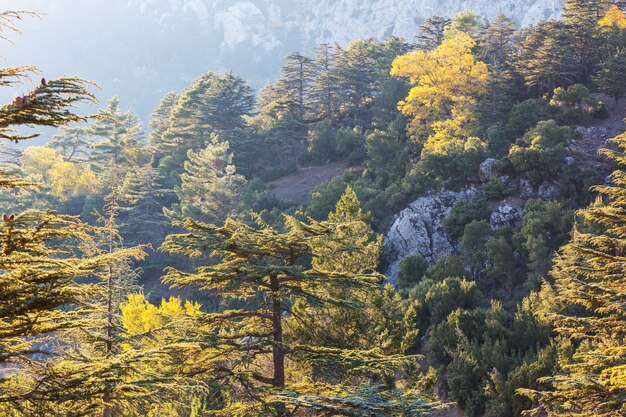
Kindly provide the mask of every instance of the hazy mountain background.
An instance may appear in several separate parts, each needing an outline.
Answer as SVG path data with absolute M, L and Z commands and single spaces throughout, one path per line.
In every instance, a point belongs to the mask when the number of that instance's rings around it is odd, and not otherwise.
M 334 41 L 344 45 L 354 39 L 371 37 L 382 38 L 392 35 L 413 39 L 420 23 L 433 14 L 448 15 L 470 8 L 490 19 L 501 12 L 513 18 L 523 25 L 558 16 L 563 5 L 563 0 L 504 0 L 496 3 L 484 0 L 141 0 L 31 0 L 2 0 L 3 8 L 34 9 L 46 13 L 41 19 L 26 19 L 19 25 L 23 32 L 21 37 L 11 35 L 14 45 L 3 43 L 0 50 L 6 65 L 33 64 L 42 69 L 45 76 L 78 75 L 98 82 L 103 89 L 98 93 L 102 101 L 117 94 L 125 108 L 131 108 L 146 121 L 162 96 L 169 91 L 179 91 L 198 75 L 208 70 L 221 71 L 232 69 L 246 78 L 257 88 L 276 77 L 284 56 L 294 50 L 309 52 L 316 43 Z M 14 94 L 29 88 L 17 86 Z

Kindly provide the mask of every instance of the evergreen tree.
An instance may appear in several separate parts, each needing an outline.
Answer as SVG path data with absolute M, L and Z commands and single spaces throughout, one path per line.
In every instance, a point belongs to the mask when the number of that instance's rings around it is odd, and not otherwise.
M 107 107 L 99 111 L 94 122 L 86 129 L 86 133 L 95 139 L 91 144 L 91 161 L 94 168 L 97 172 L 106 172 L 111 175 L 112 170 L 134 163 L 133 152 L 143 143 L 144 135 L 139 119 L 129 111 L 125 112 L 121 110 L 118 98 L 114 97 L 107 102 Z
M 375 346 L 390 354 L 403 354 L 416 344 L 418 331 L 415 327 L 415 310 L 401 301 L 397 293 L 390 286 L 381 291 L 354 289 L 327 288 L 331 292 L 323 297 L 353 300 L 361 305 L 360 310 L 340 308 L 332 305 L 312 306 L 305 303 L 296 303 L 293 308 L 293 317 L 287 321 L 288 336 L 302 344 L 319 345 L 344 349 L 368 349 Z M 369 225 L 370 215 L 362 211 L 358 198 L 351 187 L 347 187 L 337 204 L 335 210 L 328 215 L 328 222 L 338 227 L 333 233 L 333 238 L 323 238 L 312 245 L 312 264 L 314 269 L 344 273 L 362 273 L 377 270 L 379 254 L 382 244 L 382 237 L 374 235 Z M 342 252 L 342 246 L 347 244 L 354 249 Z M 314 325 L 324 320 L 328 325 L 322 327 Z M 347 370 L 337 369 L 337 374 Z M 339 236 L 340 241 L 333 240 Z
M 479 50 L 478 57 L 483 61 L 487 63 L 492 71 L 503 69 L 510 66 L 515 49 L 515 22 L 510 19 L 503 14 L 499 14 L 489 25 L 479 37 L 478 46 Z
M 179 95 L 173 92 L 168 92 L 161 100 L 159 104 L 152 114 L 151 119 L 148 126 L 152 129 L 148 137 L 148 144 L 153 147 L 153 151 L 155 154 L 155 160 L 153 161 L 153 165 L 158 166 L 158 161 L 163 157 L 166 152 L 160 147 L 163 142 L 163 136 L 170 126 L 170 117 L 173 110 L 177 104 L 179 99 Z
M 626 15 L 618 8 L 614 5 L 608 10 L 606 14 L 599 22 L 602 40 L 604 41 L 605 56 L 593 78 L 600 91 L 614 98 L 616 102 L 626 94 L 626 53 L 624 49 L 626 45 Z
M 95 257 L 83 256 L 72 243 L 89 240 L 93 230 L 73 217 L 58 215 L 52 212 L 27 210 L 20 213 L 3 213 L 0 225 L 0 284 L 2 288 L 0 296 L 0 363 L 21 362 L 29 363 L 34 353 L 48 354 L 42 337 L 71 325 L 71 316 L 58 308 L 79 299 L 85 289 L 77 285 L 76 279 L 89 274 L 107 261 L 107 257 Z M 16 129 L 27 126 L 65 126 L 73 122 L 81 122 L 87 119 L 72 112 L 73 105 L 93 101 L 94 97 L 86 88 L 90 84 L 77 78 L 63 78 L 49 81 L 44 80 L 26 96 L 16 98 L 13 103 L 0 107 L 0 138 L 16 141 L 37 137 L 37 133 L 29 134 L 21 133 Z M 0 69 L 0 87 L 9 86 L 37 70 L 32 67 L 25 66 Z M 20 176 L 8 174 L 0 169 L 0 188 L 18 189 L 34 184 Z M 30 13 L 15 11 L 2 11 L 0 15 L 0 28 L 17 31 L 13 23 Z
M 188 151 L 188 159 L 184 164 L 184 171 L 181 175 L 181 186 L 176 191 L 179 203 L 166 210 L 166 214 L 170 217 L 189 217 L 199 221 L 211 223 L 220 223 L 229 215 L 234 213 L 236 198 L 240 189 L 245 183 L 245 177 L 236 174 L 236 169 L 232 162 L 232 155 L 229 151 L 229 144 L 220 140 L 215 134 L 210 143 L 203 149 L 199 151 Z
M 514 64 L 518 72 L 523 75 L 526 86 L 532 91 L 539 95 L 550 93 L 557 87 L 566 87 L 574 83 L 579 75 L 577 64 L 573 58 L 572 44 L 573 40 L 565 25 L 559 21 L 551 21 L 540 23 L 531 29 L 529 33 L 520 45 L 520 49 Z
M 354 124 L 367 124 L 369 115 L 366 108 L 378 90 L 381 78 L 380 74 L 377 70 L 377 60 L 378 56 L 372 50 L 372 41 L 355 41 L 350 44 L 347 49 L 341 51 L 337 56 L 336 71 L 339 82 L 339 88 L 340 100 L 342 104 L 342 111 L 348 120 L 352 119 Z
M 157 171 L 149 164 L 144 164 L 130 169 L 126 174 L 120 187 L 119 216 L 119 224 L 120 234 L 125 237 L 127 243 L 132 246 L 149 243 L 161 244 L 168 223 L 163 214 L 163 208 L 159 201 L 160 193 L 157 183 Z
M 416 37 L 416 42 L 418 49 L 425 50 L 432 50 L 443 44 L 445 31 L 452 22 L 451 20 L 440 16 L 432 16 L 426 20 L 423 24 L 419 26 L 419 33 Z
M 323 415 L 351 416 L 374 414 L 384 416 L 419 415 L 425 406 L 415 395 L 409 404 L 398 403 L 389 392 L 372 387 L 360 390 L 353 385 L 342 384 L 314 383 L 292 378 L 294 371 L 311 366 L 332 372 L 336 364 L 352 368 L 356 379 L 359 368 L 366 370 L 366 374 L 376 374 L 405 361 L 404 356 L 381 356 L 380 350 L 360 351 L 292 343 L 285 335 L 285 323 L 294 301 L 312 306 L 331 304 L 355 309 L 354 300 L 343 300 L 334 296 L 345 289 L 375 290 L 380 276 L 369 271 L 365 273 L 334 272 L 308 268 L 302 259 L 311 255 L 311 242 L 321 240 L 341 242 L 341 237 L 333 235 L 336 229 L 349 229 L 350 223 L 341 224 L 308 222 L 303 223 L 286 216 L 283 233 L 257 219 L 260 228 L 254 228 L 228 218 L 222 228 L 186 220 L 183 224 L 190 233 L 169 236 L 162 249 L 191 257 L 208 256 L 217 259 L 216 265 L 201 267 L 191 274 L 170 268 L 164 280 L 177 287 L 197 285 L 205 291 L 213 291 L 227 299 L 246 300 L 245 307 L 239 310 L 227 310 L 205 316 L 212 336 L 207 342 L 207 356 L 217 362 L 216 378 L 223 383 L 227 398 L 221 414 L 237 412 L 241 415 L 264 415 L 282 417 L 295 414 L 297 410 L 312 410 Z M 340 252 L 353 250 L 346 244 Z
M 601 39 L 597 36 L 598 30 L 598 23 L 602 18 L 612 2 L 609 0 L 566 0 L 563 17 L 563 21 L 571 38 L 571 44 L 572 58 L 575 65 L 575 81 L 586 83 L 592 74 L 595 66 L 598 62 L 601 48 Z
M 164 157 L 160 160 L 158 169 L 162 188 L 171 190 L 180 185 L 180 180 L 179 176 L 183 169 L 183 164 L 187 158 L 188 151 L 203 149 L 210 145 L 214 134 L 218 134 L 222 140 L 229 141 L 235 138 L 246 124 L 244 117 L 251 114 L 255 103 L 253 91 L 242 78 L 232 73 L 220 74 L 209 72 L 199 77 L 181 95 L 176 105 L 171 111 L 169 128 L 162 134 L 159 150 Z
M 336 72 L 336 64 L 337 56 L 341 49 L 338 45 L 324 44 L 319 44 L 314 51 L 314 56 L 315 76 L 310 88 L 310 94 L 312 103 L 317 112 L 322 114 L 326 118 L 335 117 L 339 107 L 338 96 L 338 78 Z
M 78 160 L 83 161 L 89 157 L 89 148 L 88 150 L 89 141 L 84 127 L 69 127 L 65 126 L 60 128 L 58 133 L 51 138 L 47 145 L 62 154 L 65 161 L 70 162 Z
M 314 65 L 311 59 L 296 52 L 294 52 L 287 55 L 285 63 L 281 69 L 281 77 L 276 85 L 283 98 L 296 118 L 301 121 L 304 121 L 306 113 L 309 107 L 308 99 L 310 87 L 314 73 Z
M 553 316 L 556 332 L 571 343 L 571 351 L 560 354 L 558 374 L 545 379 L 552 385 L 552 390 L 544 392 L 525 391 L 530 397 L 537 399 L 549 416 L 590 416 L 605 417 L 623 415 L 626 411 L 626 380 L 624 370 L 626 366 L 626 316 L 622 301 L 626 296 L 626 287 L 623 257 L 624 240 L 623 227 L 626 217 L 623 204 L 626 193 L 626 175 L 624 169 L 626 146 L 626 135 L 620 135 L 613 140 L 617 150 L 604 150 L 603 154 L 615 162 L 619 167 L 611 176 L 609 185 L 593 187 L 601 196 L 588 208 L 578 212 L 580 221 L 573 231 L 570 242 L 562 248 L 552 271 L 555 282 L 557 305 Z

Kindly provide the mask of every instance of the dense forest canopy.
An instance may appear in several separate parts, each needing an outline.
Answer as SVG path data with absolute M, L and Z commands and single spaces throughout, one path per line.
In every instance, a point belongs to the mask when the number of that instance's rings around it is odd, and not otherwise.
M 624 250 L 626 131 L 626 4 L 617 1 L 567 0 L 561 18 L 522 28 L 504 14 L 488 20 L 469 10 L 448 18 L 435 15 L 416 26 L 414 38 L 362 39 L 347 46 L 322 42 L 309 54 L 294 51 L 285 57 L 279 78 L 258 91 L 236 72 L 205 72 L 182 90 L 164 94 L 147 127 L 117 96 L 95 107 L 95 84 L 77 77 L 47 78 L 42 70 L 26 65 L 0 69 L 0 89 L 24 91 L 0 108 L 0 216 L 0 416 L 336 417 L 481 416 L 626 416 L 626 335 Z M 6 49 L 25 19 L 42 17 L 31 11 L 0 11 L 0 36 Z M 42 130 L 53 129 L 44 146 L 31 145 Z M 87 104 L 94 114 L 81 113 Z

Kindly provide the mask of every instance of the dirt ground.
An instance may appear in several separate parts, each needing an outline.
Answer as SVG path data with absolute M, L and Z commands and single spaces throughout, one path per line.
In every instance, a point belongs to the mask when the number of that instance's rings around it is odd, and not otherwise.
M 313 190 L 320 184 L 327 182 L 333 178 L 342 174 L 348 167 L 347 163 L 343 162 L 334 162 L 326 165 L 300 168 L 296 174 L 280 178 L 267 184 L 267 192 L 281 200 L 299 205 L 305 203 Z

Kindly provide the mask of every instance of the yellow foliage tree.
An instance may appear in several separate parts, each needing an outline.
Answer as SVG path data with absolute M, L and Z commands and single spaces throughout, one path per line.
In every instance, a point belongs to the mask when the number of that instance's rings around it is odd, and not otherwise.
M 93 171 L 88 167 L 83 167 L 77 164 L 70 162 L 59 162 L 52 166 L 49 173 L 52 192 L 58 198 L 63 201 L 72 196 L 74 196 L 92 191 L 96 188 L 97 179 Z
M 477 45 L 470 36 L 460 31 L 456 36 L 446 40 L 438 47 L 431 51 L 414 51 L 398 57 L 392 64 L 391 75 L 408 78 L 413 86 L 405 100 L 399 103 L 399 108 L 404 114 L 414 117 L 408 129 L 413 137 L 421 138 L 435 135 L 449 137 L 467 136 L 474 121 L 471 111 L 478 96 L 485 91 L 489 74 L 487 66 L 484 62 L 476 60 L 471 50 Z
M 26 148 L 22 153 L 21 158 L 22 167 L 26 173 L 44 181 L 48 181 L 50 170 L 55 164 L 63 161 L 63 157 L 52 148 L 41 146 L 33 146 Z
M 163 327 L 168 324 L 181 319 L 199 316 L 201 306 L 197 303 L 187 301 L 183 304 L 179 298 L 171 297 L 168 299 L 162 299 L 161 304 L 157 306 L 146 300 L 144 294 L 132 294 L 128 296 L 128 301 L 120 306 L 122 315 L 122 324 L 126 330 L 131 335 L 135 335 L 155 330 Z
M 69 198 L 84 193 L 90 192 L 97 188 L 98 181 L 95 174 L 88 166 L 70 162 L 64 161 L 63 156 L 51 148 L 43 146 L 33 146 L 25 149 L 21 156 L 22 167 L 29 176 L 36 181 L 40 181 L 45 185 L 50 187 L 51 193 L 61 201 L 65 201 Z
M 626 30 L 626 15 L 620 10 L 618 6 L 612 5 L 609 9 L 605 15 L 598 23 L 599 27 L 604 31 L 611 31 L 616 30 L 622 31 Z

